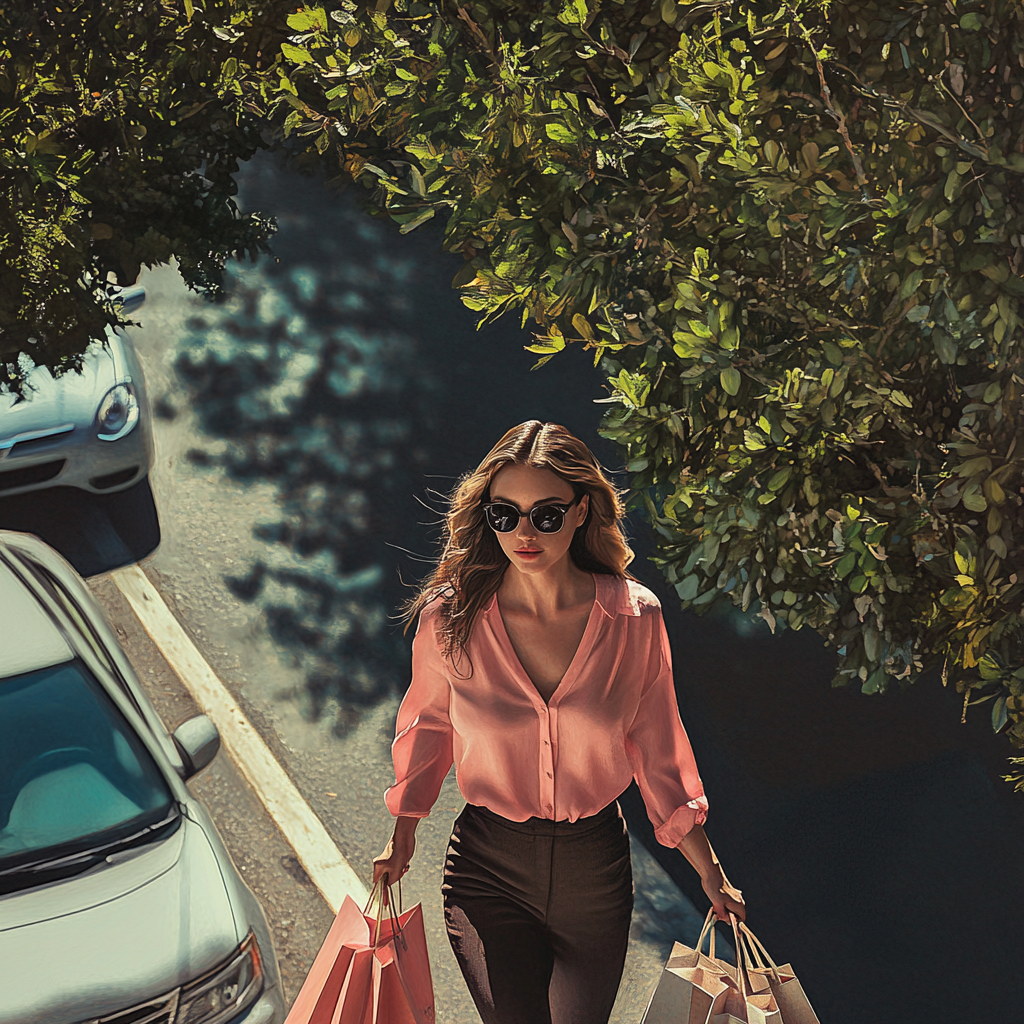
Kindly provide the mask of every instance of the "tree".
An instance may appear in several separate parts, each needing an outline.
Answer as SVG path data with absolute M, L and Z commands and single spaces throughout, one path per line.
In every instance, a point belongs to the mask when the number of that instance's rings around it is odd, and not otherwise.
M 59 371 L 77 365 L 88 342 L 121 318 L 110 300 L 114 284 L 133 284 L 141 268 L 176 258 L 185 281 L 193 288 L 216 296 L 225 258 L 264 251 L 273 223 L 257 213 L 240 214 L 233 200 L 236 165 L 263 145 L 256 103 L 262 85 L 256 75 L 240 82 L 238 66 L 258 67 L 258 52 L 276 53 L 286 25 L 245 0 L 214 0 L 200 12 L 187 0 L 181 9 L 153 0 L 92 3 L 76 0 L 30 4 L 0 0 L 0 303 L 0 372 L 13 387 L 20 387 L 19 352 Z
M 701 612 L 726 599 L 790 628 L 813 627 L 838 654 L 835 682 L 879 693 L 937 667 L 972 703 L 991 699 L 993 727 L 1024 746 L 1024 550 L 1021 543 L 1021 297 L 1024 293 L 1024 10 L 1008 0 L 970 3 L 697 3 L 584 0 L 538 5 L 381 0 L 372 11 L 350 3 L 304 9 L 287 19 L 294 35 L 281 49 L 280 131 L 371 187 L 381 206 L 408 231 L 443 211 L 447 246 L 469 260 L 455 282 L 485 323 L 512 309 L 535 322 L 538 365 L 575 342 L 604 359 L 613 388 L 603 431 L 626 449 L 634 502 L 645 507 L 659 538 L 659 564 L 684 605 Z
M 445 218 L 445 245 L 468 259 L 454 283 L 484 323 L 512 310 L 535 323 L 538 366 L 573 343 L 591 348 L 612 382 L 603 431 L 626 450 L 634 503 L 645 508 L 659 539 L 659 564 L 684 605 L 700 612 L 728 600 L 778 626 L 811 627 L 838 653 L 835 680 L 876 694 L 938 668 L 971 701 L 991 700 L 993 727 L 1024 746 L 1024 552 L 1021 541 L 1021 297 L 1024 292 L 1024 10 L 1010 0 L 911 3 L 598 0 L 460 2 L 456 0 L 344 0 L 294 10 L 282 24 L 271 11 L 189 1 L 187 18 L 167 16 L 171 38 L 238 17 L 241 35 L 229 48 L 210 43 L 204 116 L 265 117 L 277 130 L 263 139 L 370 187 L 368 197 L 409 232 L 440 212 Z

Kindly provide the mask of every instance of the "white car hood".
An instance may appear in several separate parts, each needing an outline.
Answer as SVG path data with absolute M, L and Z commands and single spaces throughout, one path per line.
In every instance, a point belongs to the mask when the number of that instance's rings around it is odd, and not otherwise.
M 125 852 L 123 860 L 95 868 L 85 874 L 34 889 L 0 897 L 0 1024 L 68 1024 L 126 1009 L 194 979 L 231 954 L 240 942 L 230 903 L 213 850 L 201 827 L 185 818 L 175 834 L 152 845 Z
M 108 389 L 123 379 L 127 372 L 120 339 L 113 331 L 108 331 L 108 346 L 93 341 L 84 355 L 81 373 L 70 370 L 56 378 L 44 367 L 35 367 L 28 372 L 22 400 L 9 391 L 0 391 L 0 440 L 25 432 L 46 429 L 69 423 L 86 428 L 93 423 L 99 404 Z

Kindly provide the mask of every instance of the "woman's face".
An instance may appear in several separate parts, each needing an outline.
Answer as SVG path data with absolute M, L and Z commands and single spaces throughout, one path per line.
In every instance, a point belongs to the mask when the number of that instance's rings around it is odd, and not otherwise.
M 523 513 L 515 530 L 507 533 L 494 533 L 504 553 L 518 570 L 532 575 L 544 572 L 566 557 L 575 531 L 586 519 L 589 506 L 589 495 L 583 495 L 579 501 L 568 509 L 561 530 L 556 533 L 539 533 L 526 513 L 536 506 L 553 503 L 565 505 L 573 501 L 574 493 L 571 485 L 550 470 L 510 464 L 498 471 L 492 479 L 490 489 L 490 500 L 509 503 Z

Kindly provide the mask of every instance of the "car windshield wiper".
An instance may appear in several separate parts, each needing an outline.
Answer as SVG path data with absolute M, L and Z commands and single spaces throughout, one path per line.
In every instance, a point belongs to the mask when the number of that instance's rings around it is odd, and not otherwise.
M 39 860 L 0 869 L 0 892 L 4 891 L 4 881 L 10 877 L 56 872 L 69 868 L 79 872 L 89 867 L 113 853 L 148 842 L 181 817 L 181 811 L 177 801 L 172 801 L 166 814 L 162 818 L 127 836 L 73 853 L 55 857 L 44 857 Z

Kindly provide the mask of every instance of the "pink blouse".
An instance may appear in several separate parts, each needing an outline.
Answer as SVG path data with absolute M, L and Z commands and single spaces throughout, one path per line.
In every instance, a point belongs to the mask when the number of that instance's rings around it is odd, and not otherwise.
M 690 744 L 680 719 L 673 683 L 670 648 L 658 598 L 638 582 L 595 573 L 596 598 L 577 652 L 549 702 L 545 703 L 518 660 L 505 629 L 495 596 L 475 622 L 467 649 L 469 656 L 458 663 L 459 675 L 443 657 L 434 633 L 439 598 L 422 610 L 412 650 L 412 681 L 399 709 L 392 751 L 397 782 L 384 793 L 391 815 L 427 817 L 454 760 L 459 789 L 466 800 L 517 822 L 535 817 L 572 821 L 594 814 L 616 799 L 635 777 L 660 844 L 673 847 L 707 815 L 707 803 Z

